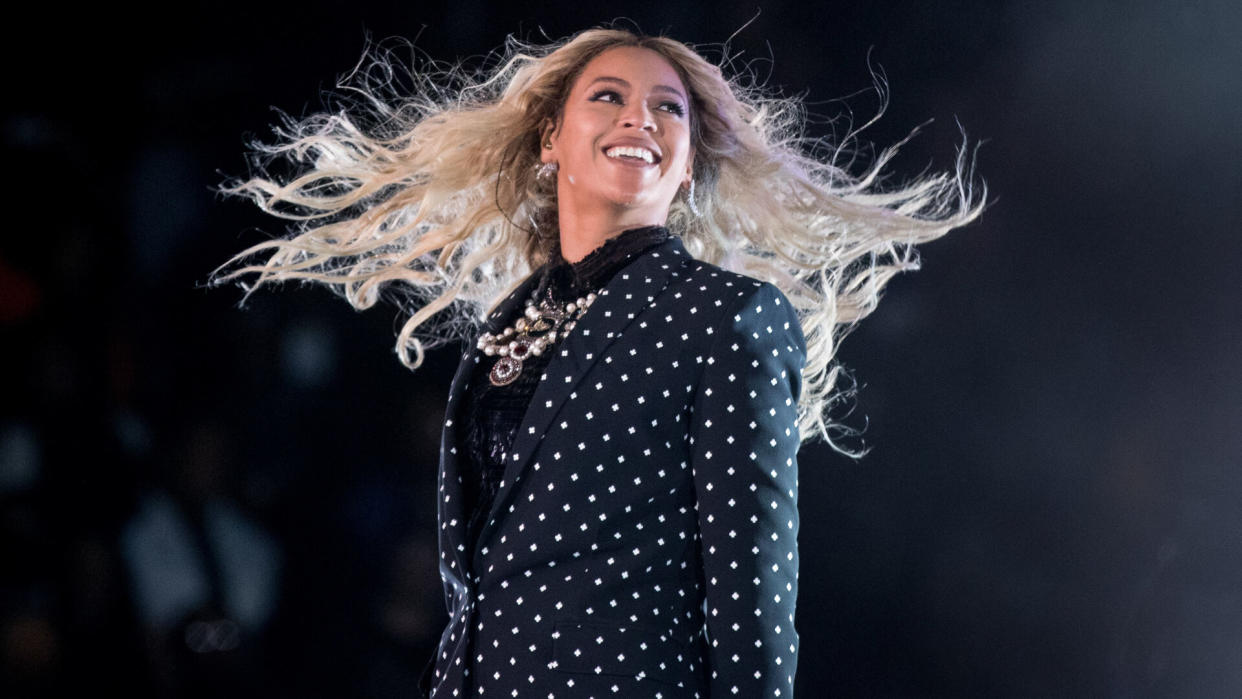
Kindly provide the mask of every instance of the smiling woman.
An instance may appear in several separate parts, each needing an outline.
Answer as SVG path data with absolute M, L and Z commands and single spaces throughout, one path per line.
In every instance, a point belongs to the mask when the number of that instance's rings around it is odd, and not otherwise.
M 606 240 L 629 228 L 664 224 L 677 190 L 691 187 L 693 162 L 687 92 L 675 68 L 655 50 L 625 45 L 605 51 L 588 63 L 567 98 L 558 122 L 547 125 L 541 162 L 558 165 L 557 199 L 561 236 L 561 252 L 565 259 L 575 263 Z
M 256 147 L 263 160 L 286 155 L 302 173 L 285 181 L 262 172 L 225 190 L 252 197 L 265 210 L 298 222 L 290 237 L 254 245 L 217 272 L 216 280 L 252 277 L 253 286 L 289 279 L 322 281 L 365 309 L 387 292 L 406 292 L 413 302 L 397 343 L 402 362 L 418 367 L 424 344 L 464 335 L 470 342 L 451 385 L 442 443 L 437 501 L 441 573 L 450 619 L 420 687 L 426 696 L 585 697 L 791 697 L 797 668 L 798 448 L 806 439 L 840 434 L 825 414 L 835 390 L 837 340 L 872 310 L 890 277 L 916 265 L 913 248 L 977 217 L 982 205 L 960 169 L 885 192 L 874 187 L 892 149 L 857 176 L 838 166 L 802 140 L 799 103 L 743 89 L 689 47 L 671 39 L 600 28 L 545 48 L 518 47 L 493 75 L 415 74 L 414 94 L 387 100 L 363 74 L 352 86 L 368 109 L 286 122 L 279 144 Z M 393 67 L 381 58 L 374 66 L 385 77 Z

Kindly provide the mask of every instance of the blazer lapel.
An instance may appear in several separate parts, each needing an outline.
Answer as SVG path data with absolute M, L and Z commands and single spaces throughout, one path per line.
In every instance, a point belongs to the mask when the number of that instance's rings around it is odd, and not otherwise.
M 507 455 L 504 475 L 491 510 L 479 537 L 480 550 L 512 493 L 513 487 L 527 465 L 538 444 L 562 406 L 609 347 L 642 310 L 650 306 L 668 284 L 673 273 L 690 259 L 679 237 L 672 238 L 643 254 L 616 273 L 566 339 L 550 350 L 555 353 L 546 370 L 547 380 L 540 382 L 530 402 L 512 447 Z
M 465 351 L 451 383 L 445 413 L 445 426 L 442 432 L 439 505 L 441 509 L 439 520 L 441 524 L 442 550 L 451 554 L 457 565 L 456 575 L 464 580 L 470 569 L 464 565 L 471 559 L 465 545 L 467 524 L 470 518 L 463 500 L 459 460 L 468 458 L 459 448 L 460 427 L 464 426 L 464 408 L 475 366 L 481 353 L 476 345 L 470 345 Z M 499 332 L 504 321 L 512 316 L 531 293 L 540 276 L 541 267 L 524 280 L 490 313 L 481 332 Z M 442 559 L 442 565 L 448 564 Z

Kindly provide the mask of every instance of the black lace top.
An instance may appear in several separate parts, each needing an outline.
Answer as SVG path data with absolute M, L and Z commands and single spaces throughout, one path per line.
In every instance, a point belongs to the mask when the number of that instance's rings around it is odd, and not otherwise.
M 523 370 L 513 382 L 503 386 L 492 385 L 487 376 L 498 357 L 483 357 L 474 369 L 466 407 L 467 425 L 463 481 L 463 495 L 473 506 L 467 533 L 468 540 L 473 550 L 482 524 L 491 507 L 500 482 L 503 478 L 504 458 L 513 443 L 529 402 L 547 365 L 558 351 L 559 341 L 540 356 L 531 355 L 522 360 Z M 602 288 L 630 260 L 670 237 L 666 228 L 646 227 L 628 230 L 610 239 L 578 262 L 570 263 L 561 258 L 558 250 L 551 261 L 537 272 L 541 277 L 534 292 L 538 299 L 546 295 L 559 302 L 572 300 Z M 510 326 L 517 317 L 504 320 L 502 327 Z M 519 304 L 519 313 L 525 308 Z

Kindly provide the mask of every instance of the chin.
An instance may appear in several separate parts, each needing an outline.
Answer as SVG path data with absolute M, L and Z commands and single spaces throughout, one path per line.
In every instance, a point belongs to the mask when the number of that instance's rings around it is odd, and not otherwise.
M 632 188 L 621 187 L 613 190 L 607 198 L 619 207 L 630 208 L 644 208 L 658 206 L 661 197 L 659 192 L 650 187 Z
M 644 195 L 645 193 L 641 191 L 615 191 L 608 194 L 605 198 L 615 206 L 625 208 L 631 208 L 640 207 L 649 204 L 650 197 Z

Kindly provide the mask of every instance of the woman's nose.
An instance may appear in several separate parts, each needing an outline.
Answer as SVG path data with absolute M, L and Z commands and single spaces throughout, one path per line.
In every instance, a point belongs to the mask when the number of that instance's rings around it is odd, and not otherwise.
M 652 115 L 646 104 L 640 101 L 636 101 L 628 106 L 622 113 L 620 120 L 622 126 L 630 128 L 637 128 L 650 131 L 655 129 L 655 123 Z

